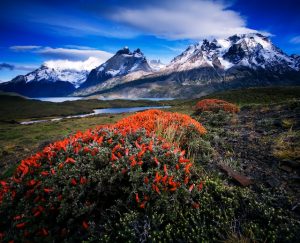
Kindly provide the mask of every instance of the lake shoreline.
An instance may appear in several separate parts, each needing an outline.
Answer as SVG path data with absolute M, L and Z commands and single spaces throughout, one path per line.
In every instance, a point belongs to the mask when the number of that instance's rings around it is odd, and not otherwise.
M 64 120 L 64 119 L 81 118 L 93 116 L 102 115 L 108 115 L 115 114 L 130 113 L 137 112 L 152 109 L 164 109 L 171 108 L 171 106 L 152 106 L 150 107 L 138 107 L 118 108 L 108 108 L 98 109 L 94 109 L 92 113 L 83 114 L 75 115 L 71 115 L 63 117 L 58 117 L 50 119 L 34 120 L 20 122 L 17 124 L 24 125 L 29 125 L 37 123 L 52 122 Z

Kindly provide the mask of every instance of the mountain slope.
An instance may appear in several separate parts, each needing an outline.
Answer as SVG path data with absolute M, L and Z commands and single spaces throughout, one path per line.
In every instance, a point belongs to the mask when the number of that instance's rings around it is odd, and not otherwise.
M 86 79 L 91 69 L 99 65 L 99 60 L 92 57 L 83 62 L 57 61 L 50 61 L 46 62 L 39 68 L 25 75 L 20 75 L 8 82 L 2 83 L 0 85 L 0 90 L 8 92 L 16 92 L 30 97 L 53 96 L 63 96 L 67 95 L 71 93 L 83 83 Z
M 293 58 L 295 63 L 296 69 L 297 67 L 299 71 L 300 69 L 300 55 L 294 54 L 290 56 L 292 57 L 290 58 Z
M 114 78 L 122 77 L 132 73 L 140 72 L 141 75 L 137 75 L 136 79 L 145 73 L 151 72 L 152 70 L 147 61 L 143 53 L 138 49 L 132 52 L 126 47 L 120 50 L 112 57 L 104 63 L 98 67 L 92 70 L 89 74 L 86 81 L 80 86 L 80 89 L 91 87 L 91 86 L 101 84 L 107 80 Z
M 251 34 L 235 35 L 225 39 L 213 40 L 211 41 L 205 40 L 190 46 L 181 54 L 173 59 L 167 67 L 160 71 L 126 84 L 121 84 L 109 90 L 101 91 L 101 95 L 108 96 L 114 95 L 121 97 L 125 95 L 127 97 L 137 96 L 142 97 L 175 97 L 184 98 L 193 96 L 194 97 L 210 93 L 214 91 L 234 88 L 258 86 L 300 84 L 299 59 L 295 56 L 290 56 L 286 54 L 278 48 L 274 46 L 270 39 L 258 33 Z

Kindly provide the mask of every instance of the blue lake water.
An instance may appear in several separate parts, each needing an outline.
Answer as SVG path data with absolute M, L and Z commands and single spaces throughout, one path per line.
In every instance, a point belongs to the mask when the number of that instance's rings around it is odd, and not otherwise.
M 92 116 L 100 114 L 116 114 L 123 113 L 134 112 L 152 109 L 164 109 L 172 107 L 170 106 L 150 106 L 146 107 L 138 107 L 118 108 L 111 108 L 99 109 L 95 109 L 94 108 L 93 113 L 84 114 L 74 115 L 64 117 L 60 117 L 47 120 L 46 119 L 42 120 L 38 120 L 26 121 L 20 123 L 20 124 L 25 125 L 33 124 L 35 123 L 50 122 L 59 121 L 65 119 L 76 118 L 80 118 Z
M 39 97 L 35 98 L 29 98 L 31 99 L 43 101 L 46 101 L 58 103 L 66 101 L 73 101 L 82 99 L 82 97 Z
M 33 99 L 43 101 L 53 102 L 58 103 L 66 101 L 74 101 L 86 98 L 84 97 L 38 97 L 36 98 L 30 98 Z M 124 100 L 143 100 L 158 101 L 169 100 L 173 100 L 173 98 L 131 98 L 125 99 L 124 97 Z M 98 100 L 114 100 L 116 99 L 108 98 L 105 98 L 101 99 Z

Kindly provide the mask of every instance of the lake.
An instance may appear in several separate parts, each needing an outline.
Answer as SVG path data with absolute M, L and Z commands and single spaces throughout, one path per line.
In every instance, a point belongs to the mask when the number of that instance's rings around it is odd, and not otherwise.
M 43 101 L 53 102 L 58 103 L 66 101 L 74 101 L 86 98 L 84 97 L 38 97 L 36 98 L 29 98 L 31 99 Z M 175 98 L 127 98 L 129 99 L 124 98 L 120 98 L 120 99 L 129 100 L 142 100 L 159 101 L 168 100 L 172 100 Z M 101 99 L 98 100 L 114 100 L 116 99 L 108 98 L 103 98 Z
M 95 109 L 94 108 L 93 113 L 84 114 L 74 115 L 64 117 L 60 117 L 47 120 L 43 119 L 44 120 L 36 120 L 20 122 L 21 125 L 28 125 L 36 123 L 49 122 L 59 121 L 63 119 L 78 118 L 88 117 L 91 116 L 101 114 L 116 114 L 123 113 L 134 112 L 152 109 L 164 109 L 172 107 L 170 106 L 149 106 L 145 107 L 138 107 L 118 108 L 111 108 L 99 109 Z

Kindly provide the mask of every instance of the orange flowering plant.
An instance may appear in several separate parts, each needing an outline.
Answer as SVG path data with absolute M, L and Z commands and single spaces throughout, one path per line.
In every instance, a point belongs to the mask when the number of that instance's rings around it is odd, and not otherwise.
M 185 129 L 201 134 L 205 131 L 201 125 L 188 116 L 155 110 L 140 113 L 127 117 L 114 125 L 102 126 L 96 129 L 78 133 L 65 139 L 51 144 L 36 154 L 22 161 L 11 178 L 0 182 L 0 242 L 121 242 L 155 242 L 176 241 L 181 242 L 224 241 L 229 232 L 248 233 L 250 228 L 259 240 L 272 241 L 275 233 L 280 240 L 288 236 L 293 242 L 297 242 L 298 230 L 291 230 L 291 225 L 297 225 L 294 221 L 290 223 L 290 217 L 274 211 L 268 206 L 260 205 L 252 194 L 228 187 L 219 182 L 204 175 L 200 167 L 187 158 L 185 152 L 182 148 L 183 140 L 179 142 L 180 146 L 160 136 L 170 128 Z
M 1 181 L 0 192 L 0 219 L 7 219 L 0 222 L 0 232 L 2 237 L 7 240 L 37 239 L 53 241 L 72 240 L 82 240 L 95 235 L 101 236 L 106 231 L 102 227 L 112 215 L 113 210 L 118 207 L 118 214 L 122 214 L 130 210 L 136 210 L 150 215 L 153 210 L 160 211 L 167 210 L 172 215 L 177 214 L 180 207 L 186 207 L 196 210 L 201 206 L 201 195 L 205 183 L 199 172 L 192 162 L 185 157 L 185 151 L 155 134 L 156 125 L 153 117 L 162 115 L 164 121 L 162 126 L 168 126 L 171 122 L 171 114 L 157 111 L 149 111 L 123 119 L 117 124 L 77 133 L 70 137 L 47 146 L 40 152 L 22 161 L 16 170 L 14 176 L 5 181 Z M 180 122 L 187 126 L 194 125 L 200 132 L 204 131 L 199 123 L 177 114 L 174 121 L 179 130 Z M 173 204 L 165 203 L 173 200 Z
M 203 99 L 196 104 L 194 108 L 197 114 L 205 111 L 220 111 L 220 110 L 231 113 L 237 113 L 239 110 L 239 108 L 235 105 L 229 102 L 223 100 L 215 99 Z

